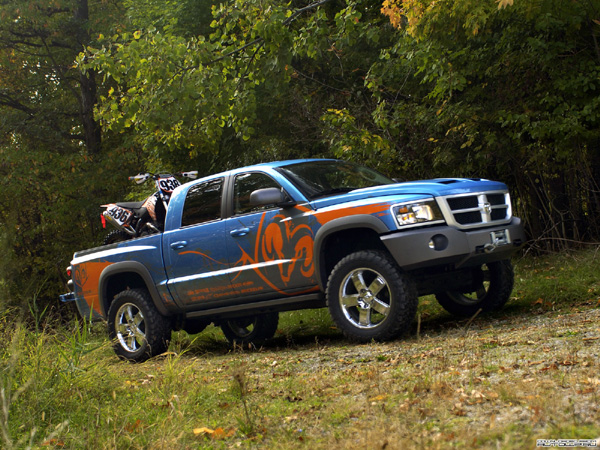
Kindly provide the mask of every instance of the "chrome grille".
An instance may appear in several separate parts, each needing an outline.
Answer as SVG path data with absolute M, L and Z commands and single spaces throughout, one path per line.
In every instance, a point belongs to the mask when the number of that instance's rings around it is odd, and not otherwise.
M 462 194 L 453 196 L 447 196 L 438 198 L 440 207 L 448 224 L 464 229 L 508 223 L 512 217 L 512 209 L 509 195 L 507 191 L 492 191 L 490 192 Z

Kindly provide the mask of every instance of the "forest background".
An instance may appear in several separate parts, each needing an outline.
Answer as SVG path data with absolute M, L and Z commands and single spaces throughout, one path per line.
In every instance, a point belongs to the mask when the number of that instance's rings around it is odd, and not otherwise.
M 140 200 L 150 191 L 132 187 L 126 177 L 144 171 L 197 170 L 203 175 L 255 162 L 304 157 L 336 157 L 365 163 L 392 177 L 409 180 L 444 176 L 483 177 L 504 181 L 511 189 L 514 210 L 524 221 L 530 241 L 527 248 L 537 252 L 555 251 L 600 240 L 600 0 L 325 0 L 318 1 L 228 0 L 0 0 L 0 275 L 0 310 L 16 306 L 36 316 L 57 304 L 57 295 L 67 290 L 65 269 L 74 251 L 98 245 L 106 232 L 101 228 L 99 204 L 121 200 Z

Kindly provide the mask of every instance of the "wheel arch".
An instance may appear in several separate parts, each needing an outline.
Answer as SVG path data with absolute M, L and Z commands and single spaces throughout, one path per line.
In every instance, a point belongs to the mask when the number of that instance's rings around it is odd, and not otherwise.
M 327 223 L 317 231 L 314 242 L 315 270 L 318 283 L 321 289 L 325 291 L 329 274 L 337 262 L 347 255 L 356 251 L 370 249 L 389 252 L 381 240 L 380 235 L 390 231 L 380 219 L 371 215 L 355 215 L 336 219 Z
M 161 298 L 152 278 L 148 270 L 142 263 L 134 261 L 124 261 L 126 262 L 115 263 L 105 268 L 100 276 L 98 284 L 99 300 L 102 315 L 106 317 L 111 303 L 116 295 L 123 290 L 130 289 L 143 288 L 148 291 L 156 308 L 162 315 L 167 316 L 170 314 Z

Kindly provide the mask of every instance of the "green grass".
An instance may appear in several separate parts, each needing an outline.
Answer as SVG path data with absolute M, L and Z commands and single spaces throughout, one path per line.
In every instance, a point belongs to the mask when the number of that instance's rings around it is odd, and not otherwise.
M 524 258 L 515 260 L 516 285 L 513 293 L 516 297 L 511 306 L 533 306 L 545 311 L 558 308 L 583 306 L 588 305 L 597 306 L 600 299 L 600 248 L 590 250 L 564 253 L 535 258 Z
M 283 313 L 275 340 L 259 350 L 231 349 L 218 328 L 210 327 L 198 336 L 175 332 L 168 353 L 140 365 L 120 362 L 111 350 L 103 323 L 85 326 L 78 322 L 55 327 L 47 321 L 36 330 L 14 322 L 14 313 L 0 311 L 0 448 L 138 449 L 255 448 L 283 449 L 410 448 L 535 448 L 536 438 L 600 438 L 600 383 L 597 350 L 600 339 L 599 321 L 600 272 L 594 250 L 536 259 L 516 260 L 516 286 L 513 299 L 501 313 L 469 321 L 452 318 L 439 307 L 432 296 L 422 299 L 419 309 L 420 323 L 409 336 L 391 343 L 359 345 L 348 343 L 334 327 L 325 309 Z

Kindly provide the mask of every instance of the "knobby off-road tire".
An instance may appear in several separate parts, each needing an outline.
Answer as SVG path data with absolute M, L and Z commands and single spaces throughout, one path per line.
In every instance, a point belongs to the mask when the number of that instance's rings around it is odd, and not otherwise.
M 107 245 L 119 242 L 125 241 L 131 239 L 131 236 L 127 233 L 123 231 L 119 230 L 113 230 L 104 238 L 103 245 Z
M 113 343 L 113 348 L 116 354 L 122 359 L 134 362 L 142 362 L 154 356 L 164 353 L 168 347 L 172 329 L 171 320 L 159 313 L 153 303 L 147 289 L 132 289 L 120 292 L 114 299 L 110 306 L 108 313 L 108 330 L 109 336 Z
M 347 338 L 355 342 L 386 341 L 397 337 L 408 330 L 415 317 L 418 303 L 418 295 L 416 285 L 410 276 L 401 272 L 394 260 L 385 252 L 368 250 L 356 252 L 342 259 L 334 268 L 329 278 L 327 288 L 327 301 L 330 314 L 334 322 Z
M 461 317 L 472 317 L 481 309 L 482 314 L 499 310 L 506 304 L 509 299 L 513 289 L 514 283 L 514 274 L 512 265 L 510 260 L 504 260 L 483 265 L 480 270 L 481 286 L 473 292 L 460 292 L 452 291 L 436 294 L 436 299 L 445 310 L 454 315 Z
M 250 345 L 259 345 L 273 337 L 277 329 L 278 324 L 279 314 L 277 312 L 243 318 L 229 320 L 223 322 L 220 326 L 227 340 L 233 345 L 239 345 L 243 346 Z

